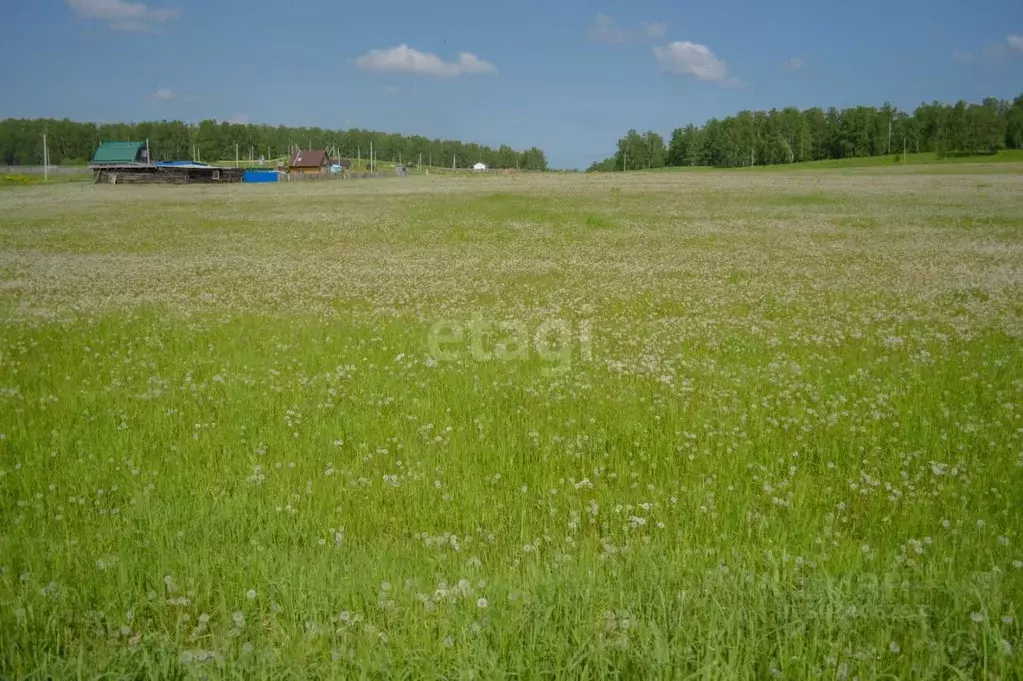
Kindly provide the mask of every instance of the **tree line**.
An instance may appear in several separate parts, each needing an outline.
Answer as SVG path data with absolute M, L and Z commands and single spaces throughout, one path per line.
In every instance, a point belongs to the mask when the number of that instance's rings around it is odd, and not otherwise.
M 1023 94 L 1012 101 L 988 98 L 977 104 L 959 101 L 954 104 L 935 102 L 920 105 L 910 115 L 887 103 L 880 107 L 860 106 L 848 108 L 773 109 L 769 111 L 744 111 L 734 116 L 710 120 L 701 126 L 691 124 L 674 130 L 668 143 L 657 132 L 638 133 L 634 128 L 618 141 L 616 154 L 591 165 L 589 171 L 617 171 L 670 166 L 706 166 L 731 167 L 793 163 L 804 161 L 901 154 L 905 152 L 934 152 L 941 156 L 996 153 L 1001 148 L 1023 148 Z
M 101 124 L 52 119 L 8 119 L 0 121 L 0 165 L 38 165 L 43 163 L 43 134 L 47 134 L 47 145 L 51 164 L 86 163 L 102 141 L 148 141 L 153 160 L 200 160 L 213 162 L 235 158 L 237 152 L 242 159 L 280 158 L 288 155 L 294 149 L 336 149 L 340 158 L 369 159 L 371 148 L 377 160 L 425 164 L 446 167 L 468 168 L 480 161 L 493 168 L 515 168 L 540 171 L 547 170 L 547 160 L 543 151 L 535 146 L 520 152 L 505 144 L 496 149 L 486 145 L 358 129 L 342 130 L 233 123 L 204 120 L 196 124 L 174 121 Z

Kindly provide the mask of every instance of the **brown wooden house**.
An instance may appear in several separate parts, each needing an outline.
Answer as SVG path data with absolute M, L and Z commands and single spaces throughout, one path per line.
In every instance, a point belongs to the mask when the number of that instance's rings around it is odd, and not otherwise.
M 329 172 L 329 167 L 330 161 L 325 150 L 301 150 L 294 153 L 289 162 L 289 172 L 301 174 L 324 174 Z

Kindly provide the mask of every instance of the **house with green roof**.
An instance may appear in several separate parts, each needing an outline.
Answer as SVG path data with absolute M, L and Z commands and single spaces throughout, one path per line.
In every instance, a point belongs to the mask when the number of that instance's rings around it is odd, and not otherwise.
M 149 163 L 147 146 L 145 142 L 111 142 L 102 142 L 91 161 L 89 165 L 124 165 L 145 164 Z

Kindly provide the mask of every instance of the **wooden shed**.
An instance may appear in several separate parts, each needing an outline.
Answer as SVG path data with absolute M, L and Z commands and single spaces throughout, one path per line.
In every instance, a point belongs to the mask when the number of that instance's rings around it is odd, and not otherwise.
M 301 150 L 294 153 L 289 162 L 289 172 L 301 174 L 319 174 L 329 172 L 330 161 L 325 150 Z

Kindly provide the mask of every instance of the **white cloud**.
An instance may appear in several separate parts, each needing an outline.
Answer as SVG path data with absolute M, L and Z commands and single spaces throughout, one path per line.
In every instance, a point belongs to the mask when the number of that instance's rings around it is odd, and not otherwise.
M 785 71 L 793 72 L 802 70 L 805 66 L 805 60 L 800 57 L 793 57 L 782 63 L 781 68 Z
M 959 62 L 964 62 L 972 60 L 972 55 L 967 51 L 957 49 L 952 51 L 952 60 Z
M 239 113 L 234 116 L 228 120 L 229 123 L 236 124 L 247 124 L 250 122 L 250 118 L 249 114 L 245 113 Z
M 166 101 L 173 99 L 175 96 L 175 94 L 171 88 L 162 87 L 155 92 L 154 96 L 157 100 Z
M 642 24 L 643 30 L 646 36 L 652 38 L 664 38 L 667 33 L 668 26 L 666 22 L 643 22 Z
M 372 50 L 357 58 L 356 63 L 358 67 L 366 70 L 388 72 L 398 72 L 443 77 L 452 77 L 471 74 L 494 74 L 498 72 L 494 65 L 481 59 L 470 53 L 460 53 L 458 60 L 453 62 L 446 62 L 434 54 L 420 52 L 403 44 L 391 48 L 380 50 Z
M 101 20 L 107 22 L 110 27 L 116 30 L 133 31 L 147 31 L 155 24 L 173 19 L 178 13 L 172 9 L 162 9 L 152 8 L 142 2 L 134 2 L 127 0 L 67 0 L 68 4 L 73 11 L 84 18 Z
M 625 44 L 637 42 L 647 39 L 663 38 L 667 35 L 668 25 L 664 22 L 641 22 L 638 27 L 631 28 L 618 25 L 610 15 L 598 14 L 587 29 L 587 36 L 591 42 L 607 44 Z
M 1008 45 L 1013 49 L 1017 51 L 1023 51 L 1023 35 L 1014 35 L 1008 35 L 1007 38 Z
M 686 41 L 677 41 L 663 47 L 654 47 L 653 52 L 661 68 L 667 73 L 679 75 L 690 75 L 700 80 L 715 82 L 731 85 L 741 84 L 737 79 L 729 78 L 725 62 L 717 57 L 707 46 Z

